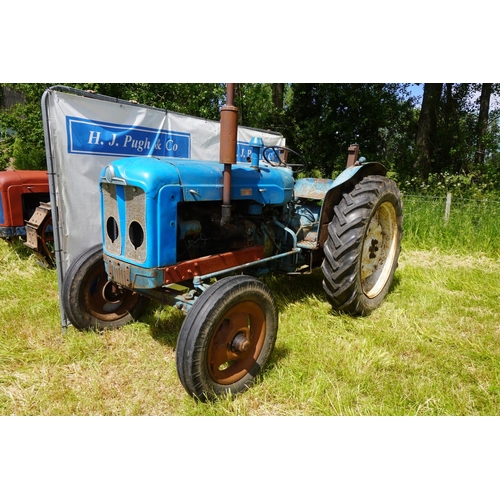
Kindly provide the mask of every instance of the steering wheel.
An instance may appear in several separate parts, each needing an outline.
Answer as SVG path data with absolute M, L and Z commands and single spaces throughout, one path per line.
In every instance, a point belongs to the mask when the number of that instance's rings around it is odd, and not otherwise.
M 293 173 L 297 174 L 306 170 L 307 168 L 307 162 L 302 155 L 291 149 L 287 147 L 283 146 L 270 146 L 264 148 L 262 152 L 262 156 L 265 162 L 274 167 L 279 166 L 291 169 Z M 296 155 L 303 163 L 288 163 L 282 160 L 281 155 L 282 152 L 286 152 L 285 153 L 284 157 L 287 158 L 288 154 Z M 272 151 L 273 160 L 270 159 L 271 153 Z M 278 161 L 272 161 L 277 158 Z

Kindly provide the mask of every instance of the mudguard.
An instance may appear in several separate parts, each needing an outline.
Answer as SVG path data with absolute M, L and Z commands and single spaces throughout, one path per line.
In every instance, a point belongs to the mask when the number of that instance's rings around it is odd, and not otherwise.
M 352 166 L 345 169 L 337 178 L 333 179 L 303 178 L 296 181 L 294 189 L 294 196 L 297 200 L 299 198 L 320 200 L 324 199 L 329 191 L 337 187 L 342 185 L 359 174 L 361 174 L 358 178 L 373 174 L 385 175 L 387 170 L 383 165 L 377 162 L 368 162 L 361 164 Z
M 343 191 L 343 186 L 347 183 L 353 181 L 357 182 L 362 178 L 369 175 L 386 175 L 387 170 L 381 163 L 375 162 L 367 162 L 360 164 L 356 164 L 347 168 L 337 177 L 333 180 L 327 179 L 306 178 L 297 180 L 295 185 L 294 196 L 297 199 L 301 198 L 315 200 L 323 200 L 321 208 L 319 228 L 316 241 L 317 245 L 322 246 L 327 237 L 328 225 L 332 219 L 334 207 L 339 201 Z

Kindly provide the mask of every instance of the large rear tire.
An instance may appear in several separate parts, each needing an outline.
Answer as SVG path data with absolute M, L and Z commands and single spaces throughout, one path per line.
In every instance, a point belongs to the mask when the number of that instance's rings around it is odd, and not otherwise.
M 178 339 L 176 353 L 177 370 L 181 382 L 189 394 L 203 401 L 209 400 L 219 395 L 240 393 L 249 387 L 266 364 L 274 348 L 278 326 L 278 313 L 274 299 L 269 289 L 260 281 L 252 277 L 239 275 L 228 277 L 220 280 L 203 293 L 190 310 L 181 328 Z
M 100 330 L 118 328 L 138 318 L 144 313 L 150 302 L 149 298 L 124 288 L 108 280 L 103 260 L 102 245 L 96 245 L 85 252 L 70 266 L 63 280 L 62 293 L 62 299 L 63 307 L 71 324 L 80 330 L 93 329 Z
M 328 238 L 324 245 L 324 259 L 322 265 L 322 271 L 324 276 L 323 287 L 333 307 L 337 310 L 346 312 L 353 315 L 368 315 L 382 303 L 390 288 L 398 262 L 401 246 L 403 216 L 401 195 L 394 181 L 380 175 L 370 175 L 359 181 L 350 191 L 345 193 L 334 211 L 334 216 L 328 227 Z

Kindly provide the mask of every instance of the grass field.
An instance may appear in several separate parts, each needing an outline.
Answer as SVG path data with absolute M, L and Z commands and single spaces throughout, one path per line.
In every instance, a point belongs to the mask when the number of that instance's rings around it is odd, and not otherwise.
M 406 236 L 392 291 L 382 306 L 367 318 L 354 318 L 332 312 L 322 288 L 320 272 L 300 277 L 272 276 L 265 279 L 277 299 L 280 317 L 277 345 L 269 364 L 255 386 L 233 399 L 226 398 L 209 404 L 198 403 L 186 394 L 177 377 L 175 363 L 176 340 L 184 316 L 179 311 L 154 304 L 140 321 L 117 330 L 100 333 L 82 333 L 71 327 L 63 334 L 60 324 L 56 271 L 39 267 L 34 257 L 21 247 L 12 248 L 0 240 L 0 415 L 434 415 L 498 415 L 500 411 L 500 300 L 497 228 L 493 228 L 484 251 L 479 250 L 477 240 L 469 252 L 461 245 L 439 235 L 434 247 L 430 244 L 438 225 L 428 214 L 419 221 L 410 202 L 405 222 Z M 477 227 L 467 227 L 453 237 L 458 241 L 473 240 Z

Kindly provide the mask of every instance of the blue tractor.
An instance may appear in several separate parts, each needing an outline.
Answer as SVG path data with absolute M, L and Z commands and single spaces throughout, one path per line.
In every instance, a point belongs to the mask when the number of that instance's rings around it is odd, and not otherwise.
M 401 196 L 396 184 L 385 176 L 386 170 L 380 163 L 358 159 L 358 146 L 349 147 L 347 167 L 335 180 L 306 178 L 295 180 L 293 176 L 305 167 L 305 162 L 296 152 L 284 147 L 266 147 L 259 137 L 251 141 L 251 153 L 247 163 L 236 163 L 237 108 L 233 105 L 234 91 L 229 83 L 227 103 L 221 110 L 221 141 L 220 162 L 150 157 L 131 157 L 114 160 L 102 172 L 100 180 L 103 246 L 92 247 L 70 266 L 63 283 L 63 305 L 71 324 L 80 329 L 102 329 L 118 327 L 138 318 L 145 310 L 151 298 L 180 309 L 187 314 L 178 337 L 176 352 L 177 371 L 181 382 L 189 394 L 203 401 L 227 393 L 238 393 L 248 388 L 268 361 L 275 344 L 278 327 L 278 313 L 272 293 L 259 278 L 271 272 L 299 275 L 321 267 L 326 296 L 335 309 L 354 315 L 367 315 L 381 304 L 388 292 L 397 266 L 401 243 L 403 218 Z M 297 155 L 299 163 L 287 162 L 293 155 Z

